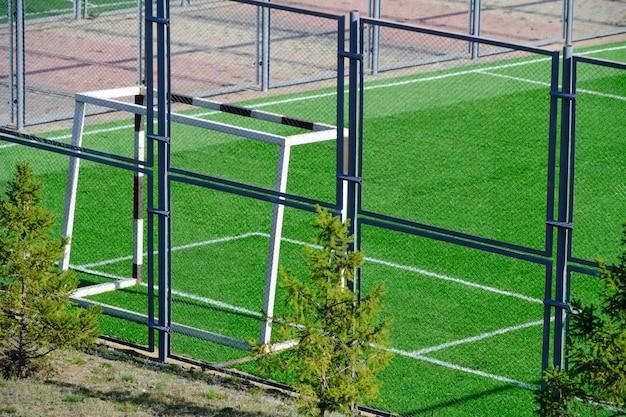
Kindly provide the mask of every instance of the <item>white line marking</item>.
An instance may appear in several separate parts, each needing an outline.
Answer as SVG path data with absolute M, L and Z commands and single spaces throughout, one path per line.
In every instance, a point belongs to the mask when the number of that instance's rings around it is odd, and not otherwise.
M 510 79 L 518 81 L 525 83 L 536 84 L 549 87 L 551 85 L 549 83 L 528 79 L 490 72 L 491 71 L 480 71 L 480 73 L 491 76 L 503 78 Z M 603 93 L 595 91 L 584 89 L 577 89 L 575 93 L 584 93 L 598 96 L 607 98 L 611 98 L 623 101 L 626 101 L 626 97 L 612 94 Z
M 265 237 L 270 235 L 257 232 L 250 232 L 235 236 L 230 236 L 183 245 L 172 248 L 172 251 L 187 249 L 217 243 L 221 243 L 253 236 L 261 236 Z M 133 255 L 127 256 L 86 264 L 80 265 L 81 268 L 91 268 L 116 263 L 133 259 Z M 143 256 L 147 258 L 148 253 L 144 251 Z M 158 252 L 154 250 L 155 256 Z
M 499 289 L 452 277 L 445 275 L 432 272 L 414 267 L 366 257 L 367 261 L 384 265 L 412 272 L 446 281 L 453 282 L 467 286 L 477 288 L 482 290 L 516 298 L 535 303 L 543 303 L 542 300 L 520 294 Z
M 518 63 L 495 66 L 490 68 L 486 68 L 464 71 L 438 76 L 429 77 L 410 80 L 394 83 L 375 85 L 365 86 L 365 90 L 392 87 L 426 81 L 432 81 L 445 78 L 483 72 L 505 68 L 542 62 L 550 60 L 550 58 L 542 58 Z M 285 104 L 295 102 L 327 97 L 335 95 L 335 92 L 323 93 L 306 96 L 297 97 L 248 105 L 247 107 L 254 108 L 259 108 L 279 104 Z M 84 135 L 96 134 L 132 128 L 132 124 L 84 132 Z M 626 49 L 626 46 L 619 46 L 593 51 L 587 51 L 576 54 L 580 55 L 590 55 L 610 51 Z M 63 136 L 48 138 L 52 140 L 61 140 L 71 138 L 71 133 Z M 11 144 L 0 145 L 0 149 L 16 146 L 18 144 L 9 143 Z M 199 116 L 215 114 L 219 112 L 209 112 L 207 113 L 200 113 Z M 347 89 L 344 93 L 348 93 Z M 613 97 L 609 95 L 606 97 Z M 612 98 L 618 98 L 618 96 Z
M 577 55 L 590 55 L 598 53 L 608 52 L 618 50 L 626 49 L 626 45 L 622 46 L 618 46 L 601 49 L 597 50 L 593 50 L 576 53 L 574 54 Z
M 125 277 L 107 273 L 95 270 L 89 269 L 88 265 L 70 265 L 70 268 L 76 271 L 82 272 L 93 275 L 116 280 L 125 280 L 129 277 Z
M 514 331 L 536 326 L 544 324 L 544 320 L 539 320 L 532 322 L 526 323 L 510 327 L 504 328 L 474 336 L 441 344 L 439 345 L 421 349 L 411 352 L 411 355 L 415 355 L 420 356 L 429 353 L 445 349 L 450 347 L 473 342 L 499 335 Z
M 368 257 L 365 257 L 366 261 L 383 265 L 403 270 L 446 281 L 454 282 L 463 285 L 506 296 L 517 298 L 529 302 L 542 304 L 543 300 L 488 286 L 487 286 L 437 273 L 414 267 L 390 262 Z M 176 251 L 191 248 L 241 239 L 253 236 L 269 237 L 269 234 L 258 232 L 250 232 L 235 236 L 230 236 L 183 245 L 172 248 L 172 251 Z M 80 268 L 91 268 L 115 263 L 123 261 L 131 260 L 133 256 L 127 256 L 88 264 L 80 265 Z M 301 241 L 282 237 L 282 241 L 298 245 L 308 245 L 313 247 L 317 246 Z M 146 252 L 143 256 L 147 256 Z
M 175 290 L 172 290 L 172 293 L 181 297 L 187 298 L 218 306 L 230 310 L 239 312 L 258 317 L 262 317 L 261 313 L 216 300 L 187 293 Z M 80 266 L 70 265 L 71 269 L 89 274 L 103 277 L 113 279 L 120 282 L 125 282 L 133 279 L 106 273 Z M 142 282 L 140 285 L 147 287 L 148 283 Z M 90 287 L 81 287 L 78 291 L 83 290 Z M 99 286 L 102 284 L 96 284 L 92 286 Z M 157 290 L 159 286 L 155 286 L 154 289 Z M 110 291 L 101 291 L 105 293 Z
M 230 310 L 239 312 L 243 313 L 257 317 L 262 317 L 261 313 L 257 311 L 253 311 L 248 309 L 219 301 L 209 298 L 195 295 L 175 290 L 171 290 L 172 294 L 182 297 L 191 299 L 213 305 Z M 147 287 L 147 283 L 142 282 L 141 285 Z M 155 286 L 154 289 L 158 291 L 158 286 Z
M 533 390 L 537 390 L 539 387 L 535 385 L 526 383 L 509 378 L 493 374 L 462 366 L 432 358 L 393 348 L 388 350 L 399 355 L 427 362 L 447 368 L 472 374 L 503 382 L 512 384 L 522 388 Z

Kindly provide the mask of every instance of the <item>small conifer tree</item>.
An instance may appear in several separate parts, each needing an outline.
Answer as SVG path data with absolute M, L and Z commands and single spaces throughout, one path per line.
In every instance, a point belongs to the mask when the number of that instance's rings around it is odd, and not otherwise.
M 347 287 L 349 283 L 354 283 L 355 273 L 365 260 L 362 253 L 347 250 L 352 239 L 348 231 L 348 224 L 318 207 L 318 217 L 311 225 L 320 231 L 315 243 L 321 248 L 305 247 L 306 266 L 308 270 L 308 277 L 301 279 L 281 267 L 280 274 L 285 303 L 289 310 L 280 321 L 280 335 L 283 340 L 296 340 L 295 346 L 279 355 L 272 355 L 271 347 L 255 345 L 254 351 L 261 354 L 261 369 L 267 372 L 279 370 L 295 377 L 294 389 L 298 393 L 302 411 L 311 416 L 323 416 L 332 411 L 356 413 L 357 406 L 365 400 L 378 400 L 379 382 L 375 376 L 390 362 L 391 353 L 383 348 L 388 346 L 388 330 L 391 319 L 379 320 L 378 315 L 382 306 L 381 298 L 385 292 L 384 285 L 379 283 L 368 296 L 358 299 L 358 295 Z
M 572 300 L 571 324 L 568 345 L 570 364 L 569 373 L 553 368 L 544 373 L 545 388 L 536 394 L 536 401 L 540 407 L 537 412 L 544 416 L 580 416 L 579 402 L 583 401 L 598 407 L 610 407 L 616 416 L 626 414 L 624 407 L 626 403 L 626 223 L 624 223 L 622 238 L 622 252 L 617 263 L 609 267 L 604 260 L 599 259 L 599 275 L 602 285 L 599 297 L 599 305 L 583 305 L 580 300 Z
M 69 295 L 77 288 L 77 281 L 72 271 L 59 272 L 54 263 L 62 254 L 66 243 L 65 239 L 54 240 L 48 234 L 53 224 L 53 213 L 41 206 L 43 184 L 35 179 L 31 167 L 25 162 L 17 165 L 14 179 L 8 182 L 5 199 L 0 199 L 0 367 L 6 376 L 26 377 L 32 368 L 49 353 L 59 348 L 74 347 L 93 342 L 99 334 L 97 319 L 100 313 L 99 309 L 82 309 L 70 307 Z

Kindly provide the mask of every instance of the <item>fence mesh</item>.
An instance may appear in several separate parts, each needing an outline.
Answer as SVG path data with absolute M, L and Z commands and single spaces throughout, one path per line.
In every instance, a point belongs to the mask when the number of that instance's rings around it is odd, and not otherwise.
M 363 178 L 369 184 L 363 195 L 363 205 L 366 210 L 483 237 L 536 248 L 542 248 L 545 231 L 547 161 L 546 154 L 550 120 L 549 101 L 551 66 L 550 59 L 536 57 L 519 52 L 502 56 L 435 64 L 427 69 L 451 68 L 422 75 L 418 74 L 387 82 L 372 82 L 364 87 L 365 91 Z M 404 31 L 405 39 L 411 39 L 423 49 L 443 50 L 468 48 L 466 42 Z
M 372 406 L 404 415 L 470 415 L 487 413 L 497 415 L 531 415 L 532 387 L 539 383 L 542 333 L 542 299 L 545 271 L 543 266 L 529 263 L 447 243 L 364 225 L 362 237 L 366 261 L 362 272 L 363 288 L 366 292 L 379 282 L 384 281 L 387 291 L 383 313 L 394 318 L 390 334 L 395 355 L 390 368 L 383 373 L 383 402 Z M 513 414 L 507 408 L 511 403 L 518 404 Z
M 369 66 L 364 87 L 363 193 L 361 239 L 367 260 L 362 272 L 364 293 L 383 280 L 387 287 L 384 314 L 396 318 L 390 335 L 395 358 L 383 375 L 382 403 L 370 405 L 404 415 L 532 415 L 532 392 L 541 381 L 544 282 L 552 260 L 544 253 L 552 64 L 549 58 L 525 51 L 501 53 L 499 48 L 405 28 L 381 26 L 378 68 L 390 71 L 374 75 L 371 42 L 365 48 Z M 173 124 L 171 145 L 172 279 L 172 351 L 210 362 L 225 362 L 248 355 L 231 347 L 242 341 L 258 338 L 275 204 L 266 197 L 276 184 L 280 147 L 274 143 L 177 123 Z M 215 94 L 218 101 L 242 102 L 250 108 L 334 125 L 337 121 L 337 81 L 323 79 L 337 70 L 337 20 L 285 10 L 271 11 L 269 86 L 280 87 L 263 92 L 259 40 L 263 9 L 236 2 L 187 3 L 173 11 L 172 40 L 173 91 L 191 96 Z M 591 261 L 597 252 L 612 261 L 619 244 L 619 225 L 626 196 L 623 180 L 624 75 L 620 68 L 578 63 L 574 256 Z M 137 84 L 137 16 L 130 13 L 87 20 L 36 23 L 29 30 L 42 34 L 33 45 L 27 79 L 32 96 L 39 109 L 31 117 L 48 117 L 61 108 L 71 116 L 74 104 L 72 92 Z M 133 276 L 133 172 L 84 160 L 81 164 L 71 262 L 78 270 L 84 286 Z M 287 193 L 332 205 L 336 196 L 336 142 L 332 140 L 291 147 Z M 28 159 L 46 184 L 46 202 L 57 214 L 57 231 L 64 205 L 68 158 L 8 144 L 1 147 L 0 178 L 4 187 L 13 161 Z M 133 117 L 126 112 L 114 122 L 89 119 L 82 141 L 85 147 L 131 159 L 135 153 Z M 304 275 L 302 247 L 316 234 L 309 226 L 314 215 L 298 207 L 286 207 L 279 264 Z M 178 113 L 283 137 L 304 134 L 303 129 L 186 104 L 175 105 Z M 145 315 L 149 310 L 146 284 L 89 297 Z M 106 317 L 102 322 L 114 336 L 145 344 L 147 328 Z M 594 278 L 573 273 L 572 295 L 591 298 L 596 288 Z M 377 215 L 416 225 L 417 235 L 385 228 L 371 219 Z M 65 143 L 72 137 L 67 130 L 46 135 Z M 375 20 L 365 26 L 365 39 L 373 39 Z M 276 312 L 285 309 L 278 292 Z M 51 47 L 65 41 L 67 49 Z M 239 368 L 256 372 L 250 364 Z
M 573 256 L 593 262 L 599 255 L 610 263 L 614 261 L 621 252 L 620 235 L 626 201 L 626 184 L 624 180 L 626 172 L 623 162 L 625 158 L 623 128 L 626 124 L 626 73 L 623 68 L 614 68 L 577 61 L 576 138 L 574 208 Z M 622 62 L 626 62 L 626 56 L 622 53 Z
M 258 34 L 257 7 L 253 5 L 221 1 L 202 4 L 195 6 L 172 8 L 171 12 L 172 62 L 172 91 L 179 93 L 202 95 L 212 92 L 256 86 L 258 82 L 257 55 L 258 51 L 257 40 Z

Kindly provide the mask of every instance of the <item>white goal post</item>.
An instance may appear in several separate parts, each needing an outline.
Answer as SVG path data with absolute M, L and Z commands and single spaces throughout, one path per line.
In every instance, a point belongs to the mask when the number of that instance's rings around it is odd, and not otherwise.
M 213 121 L 178 113 L 171 113 L 171 121 L 278 145 L 279 149 L 278 161 L 276 171 L 275 192 L 286 193 L 291 146 L 301 145 L 337 139 L 338 131 L 335 126 L 298 119 L 259 110 L 197 98 L 186 95 L 171 94 L 172 101 L 198 107 L 299 127 L 311 132 L 289 136 L 282 136 Z M 139 166 L 143 160 L 145 141 L 143 127 L 143 118 L 147 113 L 146 105 L 136 99 L 134 103 L 120 99 L 127 97 L 145 97 L 145 88 L 140 86 L 129 87 L 78 93 L 75 97 L 75 108 L 72 137 L 72 146 L 82 147 L 86 106 L 91 105 L 127 112 L 135 115 L 135 147 L 134 156 Z M 273 317 L 284 212 L 284 205 L 276 203 L 273 208 L 264 293 L 263 318 L 260 334 L 260 343 L 269 345 L 271 337 L 271 326 Z M 80 157 L 71 157 L 69 163 L 62 233 L 68 238 L 68 243 L 59 264 L 60 270 L 66 270 L 71 267 L 70 259 L 80 165 Z M 133 278 L 137 284 L 141 279 L 143 252 L 143 221 L 142 217 L 143 183 L 143 174 L 135 172 L 133 251 Z M 342 129 L 341 136 L 346 147 L 347 142 L 347 129 Z M 345 217 L 345 206 L 342 210 Z

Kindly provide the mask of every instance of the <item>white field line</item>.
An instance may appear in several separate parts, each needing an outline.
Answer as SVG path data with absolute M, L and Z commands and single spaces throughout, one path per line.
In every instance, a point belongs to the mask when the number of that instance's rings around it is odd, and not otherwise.
M 439 345 L 421 349 L 409 353 L 411 354 L 419 356 L 451 347 L 459 345 L 478 341 L 495 336 L 505 334 L 514 331 L 520 330 L 531 327 L 541 325 L 545 322 L 541 320 L 531 322 L 492 331 L 484 333 L 479 335 L 444 343 Z
M 261 313 L 209 298 L 195 295 L 175 290 L 171 290 L 172 294 L 204 303 L 213 305 L 233 311 L 235 311 L 258 317 L 262 317 Z M 80 266 L 70 265 L 71 269 L 93 275 L 99 276 L 116 280 L 116 282 L 123 283 L 134 280 L 129 278 L 106 273 Z M 93 295 L 116 290 L 115 286 L 107 286 L 100 284 L 95 284 L 91 286 L 79 288 L 75 296 L 85 296 L 82 294 L 88 292 L 90 288 L 101 288 L 96 292 L 89 292 L 89 295 Z M 148 283 L 140 282 L 142 286 L 147 287 Z M 158 285 L 153 288 L 158 290 Z
M 414 267 L 386 261 L 369 257 L 365 257 L 366 261 L 391 267 L 446 281 L 452 282 L 505 296 L 517 298 L 526 301 L 534 303 L 543 304 L 542 300 L 517 293 L 479 284 L 442 274 L 440 274 Z M 172 252 L 196 247 L 225 242 L 246 238 L 253 236 L 259 236 L 268 238 L 270 234 L 258 232 L 250 232 L 239 235 L 230 236 L 193 243 L 172 248 Z M 132 260 L 132 255 L 118 258 L 72 267 L 78 270 L 79 268 L 83 270 L 115 263 L 123 261 Z M 315 246 L 302 241 L 282 237 L 282 241 L 298 245 L 304 245 Z M 147 257 L 147 252 L 143 254 Z
M 475 283 L 470 281 L 466 281 L 461 279 L 452 277 L 442 274 L 440 274 L 414 267 L 366 257 L 366 260 L 373 263 L 377 263 L 383 265 L 412 272 L 446 281 L 454 282 L 463 285 L 506 296 L 517 298 L 529 302 L 542 304 L 543 300 L 512 292 L 503 290 L 496 288 Z
M 446 343 L 410 352 L 392 348 L 388 349 L 393 353 L 452 369 L 515 385 L 527 389 L 536 390 L 537 386 L 501 376 L 465 367 L 425 356 L 426 354 L 462 344 L 474 342 L 507 333 L 543 324 L 543 320 L 540 320 L 500 329 L 475 336 Z M 519 294 L 481 285 L 440 274 L 433 273 L 421 269 L 366 257 L 367 261 L 405 270 L 431 277 L 493 292 L 501 295 L 510 296 L 535 303 L 542 303 L 541 300 Z M 258 317 L 262 317 L 261 313 L 216 300 L 179 291 L 172 290 L 172 294 L 213 305 L 230 310 Z M 175 247 L 173 251 L 236 240 L 254 236 L 269 237 L 268 233 L 250 232 L 239 235 L 209 240 Z M 90 267 L 106 265 L 126 260 L 131 260 L 133 256 L 127 256 L 90 264 L 71 267 L 76 270 L 119 280 L 127 280 L 127 278 L 99 272 L 89 269 Z M 282 241 L 302 246 L 308 243 L 301 241 L 282 237 Z M 147 286 L 143 281 L 140 285 Z M 313 247 L 319 246 L 309 245 Z
M 242 313 L 258 317 L 262 317 L 262 314 L 260 312 L 251 310 L 241 307 L 219 301 L 209 298 L 195 295 L 175 290 L 171 290 L 172 294 L 178 296 L 213 305 L 226 309 Z M 141 285 L 147 287 L 147 283 L 142 282 Z M 154 289 L 157 290 L 159 286 L 155 286 Z
M 250 232 L 235 236 L 229 236 L 183 245 L 172 248 L 172 251 L 182 250 L 211 244 L 228 242 L 229 241 L 247 238 L 251 236 L 261 236 L 266 237 L 270 235 L 258 232 Z M 121 257 L 82 265 L 74 268 L 91 268 L 116 263 L 133 259 L 133 255 Z M 149 253 L 144 252 L 143 256 L 147 257 Z M 158 252 L 157 251 L 153 251 L 155 256 Z
M 534 60 L 511 64 L 499 65 L 493 67 L 457 72 L 439 76 L 422 78 L 393 83 L 374 85 L 369 85 L 364 88 L 366 90 L 392 87 L 409 84 L 428 81 L 433 81 L 446 78 L 490 71 L 501 69 L 547 61 L 551 58 L 541 58 Z M 291 98 L 249 105 L 246 107 L 255 108 L 259 108 L 279 104 L 285 104 L 294 102 L 303 101 L 332 96 L 336 93 L 330 92 Z M 84 132 L 84 135 L 98 134 L 131 128 L 134 128 L 131 124 L 111 128 L 99 129 Z M 610 51 L 625 49 L 626 46 L 613 47 L 578 53 L 580 55 L 590 55 Z M 48 138 L 52 140 L 62 140 L 71 138 L 71 134 L 67 134 L 61 136 Z M 200 113 L 195 116 L 203 116 L 215 114 L 220 112 L 212 111 L 213 112 Z M 10 143 L 8 144 L 0 145 L 0 149 L 16 146 L 17 144 Z M 533 82 L 531 79 L 526 81 Z M 348 93 L 347 89 L 344 93 Z
M 409 352 L 398 349 L 392 348 L 388 350 L 395 354 L 427 362 L 450 369 L 464 372 L 511 384 L 523 388 L 533 390 L 537 390 L 539 387 L 535 385 L 526 383 L 509 378 L 498 375 L 485 372 L 448 362 Z
M 496 77 L 504 78 L 519 81 L 525 83 L 536 84 L 549 87 L 550 85 L 549 83 L 518 77 L 495 73 L 486 70 L 484 71 L 480 71 L 480 73 L 491 76 Z M 584 89 L 577 89 L 575 93 L 584 93 L 598 96 L 607 98 L 611 98 L 623 101 L 626 101 L 626 97 L 612 94 L 602 93 L 595 91 Z

